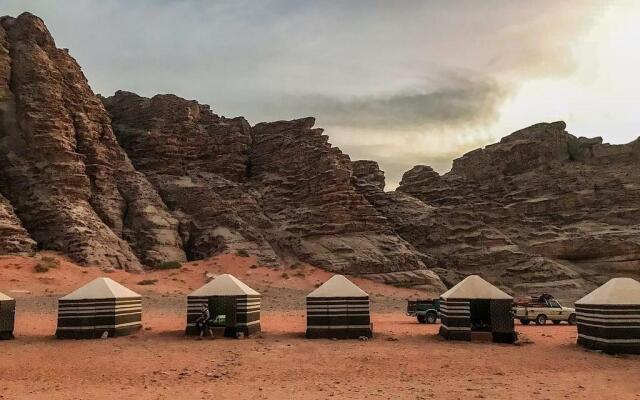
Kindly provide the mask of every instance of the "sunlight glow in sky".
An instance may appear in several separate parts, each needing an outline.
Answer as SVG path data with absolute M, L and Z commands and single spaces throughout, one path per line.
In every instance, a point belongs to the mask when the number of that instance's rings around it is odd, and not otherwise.
M 539 121 L 566 120 L 569 131 L 579 136 L 603 136 L 605 140 L 614 143 L 626 143 L 634 140 L 640 136 L 640 113 L 637 108 L 640 103 L 640 19 L 640 2 L 628 2 L 612 6 L 599 18 L 586 35 L 578 40 L 572 50 L 577 68 L 570 76 L 529 80 L 521 83 L 515 95 L 506 101 L 500 111 L 500 118 L 493 129 L 509 132 Z

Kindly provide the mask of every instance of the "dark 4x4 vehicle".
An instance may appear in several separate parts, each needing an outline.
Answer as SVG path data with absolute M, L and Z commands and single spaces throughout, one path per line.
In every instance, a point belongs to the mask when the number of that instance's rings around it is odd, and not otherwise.
M 416 316 L 418 322 L 422 324 L 426 323 L 433 324 L 437 322 L 439 309 L 440 309 L 440 299 L 424 299 L 420 300 L 407 300 L 407 315 Z

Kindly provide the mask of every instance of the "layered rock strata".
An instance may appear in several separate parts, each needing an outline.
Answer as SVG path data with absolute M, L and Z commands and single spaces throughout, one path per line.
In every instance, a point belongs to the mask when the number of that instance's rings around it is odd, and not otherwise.
M 43 248 L 64 252 L 80 263 L 95 264 L 138 270 L 142 263 L 151 264 L 167 259 L 185 259 L 176 229 L 177 223 L 168 212 L 154 189 L 142 175 L 136 172 L 114 137 L 108 116 L 101 102 L 92 92 L 79 66 L 65 49 L 58 49 L 43 22 L 33 15 L 26 13 L 17 18 L 3 17 L 0 21 L 0 180 L 0 190 L 10 201 L 30 235 Z
M 32 254 L 36 249 L 36 242 L 32 239 L 24 228 L 21 222 L 15 213 L 13 208 L 7 199 L 0 195 L 0 254 Z
M 404 237 L 420 250 L 433 255 L 446 274 L 480 272 L 507 286 L 523 290 L 583 290 L 594 286 L 616 275 L 637 275 L 640 271 L 640 168 L 640 143 L 636 141 L 625 145 L 603 144 L 601 138 L 579 138 L 567 133 L 564 122 L 538 124 L 513 133 L 495 144 L 473 151 L 454 161 L 451 171 L 441 176 L 426 166 L 416 166 L 404 175 L 398 191 L 413 196 L 433 208 L 438 226 L 425 233 L 433 239 L 423 243 Z
M 262 263 L 270 264 L 303 261 L 337 272 L 364 274 L 375 279 L 416 286 L 443 286 L 437 277 L 428 270 L 412 248 L 395 234 L 384 218 L 351 185 L 351 164 L 348 156 L 329 144 L 321 129 L 313 129 L 313 118 L 259 124 L 251 128 L 242 117 L 230 119 L 214 114 L 208 106 L 169 95 L 157 95 L 150 99 L 121 91 L 103 101 L 110 113 L 117 138 L 135 165 L 154 185 L 176 219 L 180 220 L 180 233 L 189 259 L 203 258 L 222 252 L 243 252 L 257 256 Z M 404 276 L 384 275 L 389 272 L 400 272 L 422 270 L 423 279 L 409 282 Z
M 120 91 L 113 96 L 103 100 L 112 117 L 113 127 L 120 143 L 129 155 L 137 169 L 142 172 L 157 189 L 163 200 L 179 223 L 179 230 L 188 258 L 192 260 L 205 258 L 223 252 L 243 251 L 258 256 L 263 263 L 274 264 L 278 257 L 263 234 L 272 228 L 272 222 L 263 214 L 262 209 L 245 185 L 248 165 L 249 146 L 252 142 L 249 125 L 243 117 L 228 119 L 214 114 L 209 107 L 171 95 L 157 95 L 150 99 L 131 93 Z
M 209 106 L 172 95 L 158 95 L 148 99 L 122 90 L 107 99 L 94 95 L 76 61 L 63 49 L 58 49 L 42 20 L 26 12 L 17 18 L 0 17 L 0 253 L 31 253 L 37 249 L 58 250 L 80 263 L 135 270 L 169 261 L 197 260 L 226 252 L 256 256 L 261 264 L 274 265 L 307 262 L 335 272 L 357 274 L 396 285 L 421 287 L 437 292 L 474 272 L 511 291 L 582 292 L 616 275 L 640 276 L 640 141 L 624 145 L 603 144 L 601 138 L 579 138 L 567 133 L 564 122 L 538 124 L 506 136 L 498 143 L 471 152 L 454 161 L 452 170 L 442 176 L 423 164 L 406 172 L 397 191 L 385 192 L 384 174 L 374 161 L 350 161 L 309 118 L 251 125 L 243 118 L 225 118 L 214 113 Z
M 313 118 L 259 124 L 252 128 L 253 142 L 249 158 L 251 186 L 265 213 L 274 222 L 276 247 L 304 261 L 335 271 L 362 274 L 374 279 L 401 285 L 443 288 L 439 278 L 427 269 L 415 250 L 395 233 L 386 219 L 357 191 L 352 182 L 352 167 L 349 157 L 331 145 L 321 129 L 313 128 L 315 122 Z M 413 281 L 406 276 L 415 276 Z

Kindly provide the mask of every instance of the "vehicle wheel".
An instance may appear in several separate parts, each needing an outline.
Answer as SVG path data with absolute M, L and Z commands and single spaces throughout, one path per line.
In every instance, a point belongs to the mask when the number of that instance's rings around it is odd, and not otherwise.
M 561 321 L 559 320 L 554 320 L 552 321 L 554 325 L 559 325 Z
M 576 314 L 571 314 L 568 319 L 567 321 L 569 324 L 570 325 L 575 325 L 576 323 Z
M 435 313 L 431 312 L 426 314 L 426 322 L 429 324 L 435 324 L 437 321 L 437 316 Z
M 420 324 L 424 324 L 427 323 L 427 320 L 425 315 L 419 315 L 418 314 L 417 319 Z
M 527 319 L 520 319 L 520 323 L 523 325 L 529 325 L 531 321 Z
M 535 322 L 538 325 L 543 325 L 546 323 L 547 319 L 546 315 L 542 314 L 541 314 L 537 316 Z

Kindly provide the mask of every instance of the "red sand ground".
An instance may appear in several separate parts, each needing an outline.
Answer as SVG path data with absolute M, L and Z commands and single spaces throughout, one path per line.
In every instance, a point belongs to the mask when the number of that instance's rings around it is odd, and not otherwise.
M 367 341 L 350 340 L 342 341 L 304 339 L 304 294 L 331 274 L 305 266 L 297 276 L 284 280 L 282 271 L 265 268 L 250 268 L 254 260 L 231 256 L 226 256 L 204 262 L 190 263 L 176 276 L 174 270 L 135 275 L 119 271 L 107 275 L 145 295 L 143 321 L 146 329 L 133 336 L 106 340 L 64 341 L 54 339 L 56 298 L 101 274 L 98 268 L 81 268 L 67 262 L 43 275 L 32 272 L 37 259 L 6 257 L 0 259 L 0 290 L 17 298 L 16 340 L 0 342 L 0 399 L 107 399 L 121 398 L 150 399 L 356 399 L 475 399 L 640 399 L 640 356 L 615 357 L 587 351 L 575 345 L 576 331 L 572 326 L 516 326 L 525 343 L 519 346 L 487 343 L 447 342 L 436 336 L 438 325 L 418 325 L 413 318 L 403 315 L 404 298 L 419 294 L 413 290 L 392 288 L 368 281 L 355 281 L 372 294 L 375 339 Z M 222 339 L 198 341 L 184 337 L 184 294 L 204 283 L 204 271 L 233 273 L 249 284 L 264 291 L 263 333 L 261 337 L 240 340 Z M 155 285 L 139 286 L 135 283 L 145 279 L 159 279 Z M 29 290 L 30 294 L 11 291 Z
M 229 253 L 208 260 L 185 263 L 180 270 L 168 270 L 139 273 L 130 273 L 120 270 L 105 273 L 99 268 L 80 267 L 53 253 L 46 252 L 36 257 L 0 256 L 0 290 L 13 297 L 19 298 L 25 291 L 35 294 L 42 293 L 46 294 L 70 292 L 97 277 L 107 276 L 142 294 L 187 294 L 206 283 L 204 274 L 209 271 L 215 274 L 230 273 L 254 288 L 283 288 L 310 291 L 331 277 L 329 272 L 303 264 L 283 270 L 276 268 L 257 267 L 255 258 L 249 257 L 240 257 Z M 350 278 L 360 287 L 371 294 L 400 299 L 419 296 L 424 297 L 425 293 L 417 290 L 398 288 L 360 278 Z M 43 255 L 56 258 L 60 261 L 60 267 L 51 269 L 45 273 L 35 273 L 33 269 Z M 140 281 L 158 279 L 155 284 L 146 286 L 137 285 Z

